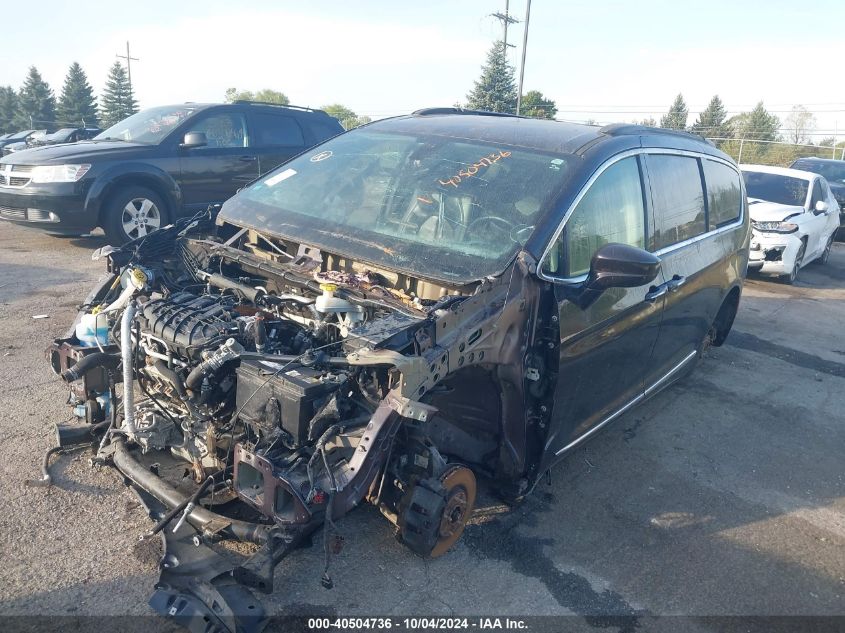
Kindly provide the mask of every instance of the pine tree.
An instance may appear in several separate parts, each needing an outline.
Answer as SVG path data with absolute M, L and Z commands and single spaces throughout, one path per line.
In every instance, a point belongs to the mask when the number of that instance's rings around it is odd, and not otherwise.
M 17 111 L 17 94 L 11 86 L 4 87 L 0 86 L 0 134 L 5 134 L 13 131 L 17 128 L 14 124 Z
M 546 98 L 539 90 L 532 90 L 522 96 L 521 103 L 520 114 L 534 118 L 554 119 L 557 112 L 556 103 L 552 100 Z
M 52 89 L 42 78 L 36 67 L 31 66 L 23 86 L 18 94 L 17 113 L 15 121 L 18 128 L 23 129 L 54 126 L 56 102 Z
M 679 93 L 675 99 L 667 114 L 661 118 L 660 127 L 678 130 L 685 130 L 686 128 L 689 111 L 687 106 L 683 98 L 682 94 Z
M 752 111 L 742 113 L 731 118 L 729 122 L 733 135 L 746 139 L 770 141 L 775 141 L 779 140 L 780 121 L 778 117 L 768 113 L 761 100 Z
M 514 68 L 508 63 L 503 42 L 499 41 L 494 43 L 488 54 L 486 62 L 482 69 L 481 77 L 475 82 L 473 90 L 467 95 L 467 108 L 472 109 L 506 113 L 515 113 L 517 97 Z
M 725 124 L 727 113 L 722 101 L 718 95 L 714 95 L 706 108 L 699 115 L 696 121 L 692 127 L 691 131 L 704 137 L 717 138 L 727 138 L 729 135 L 729 131 Z
M 59 120 L 64 124 L 96 126 L 97 122 L 97 106 L 92 87 L 88 82 L 86 74 L 78 63 L 74 62 L 70 67 L 66 77 L 58 105 L 57 112 Z
M 122 120 L 138 111 L 137 103 L 132 93 L 125 70 L 120 62 L 116 62 L 111 68 L 100 101 L 100 118 L 103 127 L 108 127 Z

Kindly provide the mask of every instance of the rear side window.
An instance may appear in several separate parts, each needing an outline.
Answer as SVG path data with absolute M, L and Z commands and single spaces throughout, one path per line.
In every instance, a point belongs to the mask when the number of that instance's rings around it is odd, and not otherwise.
M 309 121 L 308 124 L 316 142 L 320 142 L 337 135 L 344 130 L 337 125 L 333 125 L 318 121 Z
M 697 159 L 685 156 L 652 154 L 647 159 L 651 192 L 655 217 L 654 250 L 658 250 L 700 235 L 706 232 L 706 220 L 703 187 Z
M 298 122 L 292 117 L 262 113 L 253 113 L 252 118 L 254 125 L 254 134 L 257 146 L 305 146 L 304 138 Z
M 713 229 L 729 224 L 740 217 L 741 209 L 741 195 L 740 176 L 735 170 L 725 164 L 706 159 L 702 161 L 708 198 L 709 216 L 709 228 Z
M 543 271 L 551 276 L 564 277 L 574 277 L 588 272 L 593 254 L 602 246 L 609 243 L 622 243 L 643 248 L 645 237 L 644 205 L 640 173 L 637 157 L 630 157 L 613 164 L 598 177 L 576 206 L 566 223 L 564 231 L 552 247 L 543 267 Z

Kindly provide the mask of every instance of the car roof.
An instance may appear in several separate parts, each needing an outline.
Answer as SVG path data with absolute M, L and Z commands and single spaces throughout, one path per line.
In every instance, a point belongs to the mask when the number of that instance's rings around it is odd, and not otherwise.
M 803 157 L 795 160 L 793 163 L 809 161 L 823 163 L 836 163 L 841 165 L 845 164 L 845 161 L 838 159 L 829 158 L 811 157 Z
M 646 137 L 661 141 L 661 146 L 677 145 L 679 149 L 691 149 L 722 157 L 726 156 L 701 137 L 687 133 L 636 125 L 623 124 L 600 126 L 479 111 L 465 110 L 458 108 L 429 108 L 407 115 L 378 120 L 363 127 L 389 132 L 423 133 L 432 135 L 502 144 L 547 152 L 578 154 L 605 141 L 621 137 Z
M 817 174 L 812 172 L 789 168 L 751 164 L 740 164 L 741 171 L 749 171 L 773 174 L 807 180 L 813 180 L 822 177 Z

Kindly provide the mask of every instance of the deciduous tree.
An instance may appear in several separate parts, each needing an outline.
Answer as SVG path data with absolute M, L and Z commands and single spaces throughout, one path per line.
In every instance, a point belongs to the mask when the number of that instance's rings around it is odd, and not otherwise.
M 556 104 L 553 100 L 546 98 L 539 90 L 532 90 L 522 96 L 520 112 L 521 115 L 535 118 L 554 119 L 557 112 Z
M 246 101 L 256 101 L 284 105 L 290 104 L 289 98 L 284 93 L 270 89 L 263 89 L 256 92 L 247 90 L 239 91 L 235 88 L 228 88 L 225 93 L 225 101 L 228 103 L 241 100 Z
M 789 141 L 795 144 L 810 143 L 810 134 L 815 128 L 815 116 L 802 105 L 794 105 L 785 122 L 785 126 L 787 130 L 787 136 Z
M 370 122 L 371 118 L 365 115 L 360 116 L 350 109 L 340 104 L 330 104 L 320 108 L 339 121 L 344 128 L 348 130 Z

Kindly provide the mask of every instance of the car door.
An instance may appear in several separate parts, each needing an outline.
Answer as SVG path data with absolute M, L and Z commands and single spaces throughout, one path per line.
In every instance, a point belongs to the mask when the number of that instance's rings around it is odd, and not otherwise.
M 251 127 L 259 160 L 259 169 L 261 175 L 269 172 L 282 163 L 304 151 L 310 145 L 306 141 L 302 128 L 294 117 L 285 114 L 255 111 L 250 113 Z
M 828 204 L 828 197 L 823 188 L 822 179 L 817 177 L 811 184 L 805 213 L 801 220 L 801 225 L 807 235 L 807 244 L 804 262 L 809 262 L 816 258 L 824 248 L 828 236 L 827 227 L 830 209 L 824 212 L 816 210 L 816 205 L 820 202 Z
M 210 204 L 222 203 L 248 183 L 258 177 L 258 158 L 248 133 L 245 116 L 236 110 L 215 111 L 205 115 L 199 115 L 183 132 L 200 132 L 206 135 L 207 145 L 201 147 L 183 148 L 180 154 L 180 184 L 182 191 L 184 208 L 189 211 L 205 208 Z
M 725 296 L 726 279 L 730 278 L 725 267 L 730 265 L 733 241 L 729 231 L 741 223 L 742 201 L 740 174 L 728 162 L 687 154 L 660 151 L 647 153 L 646 160 L 654 227 L 654 240 L 650 248 L 661 260 L 662 287 L 665 291 L 665 301 L 659 336 L 655 345 L 652 360 L 658 379 L 646 386 L 647 396 L 669 382 L 698 354 Z M 705 174 L 710 177 L 711 187 L 705 196 Z
M 541 267 L 541 276 L 553 280 L 558 303 L 560 334 L 560 356 L 559 375 L 547 448 L 559 455 L 583 440 L 642 396 L 645 380 L 650 374 L 651 352 L 658 334 L 663 298 L 651 294 L 657 288 L 652 284 L 630 288 L 610 288 L 588 307 L 582 308 L 568 298 L 568 289 L 583 283 L 593 255 L 605 243 L 622 243 L 644 248 L 646 241 L 646 206 L 639 156 L 631 155 L 606 165 L 580 195 L 560 235 L 551 244 Z

